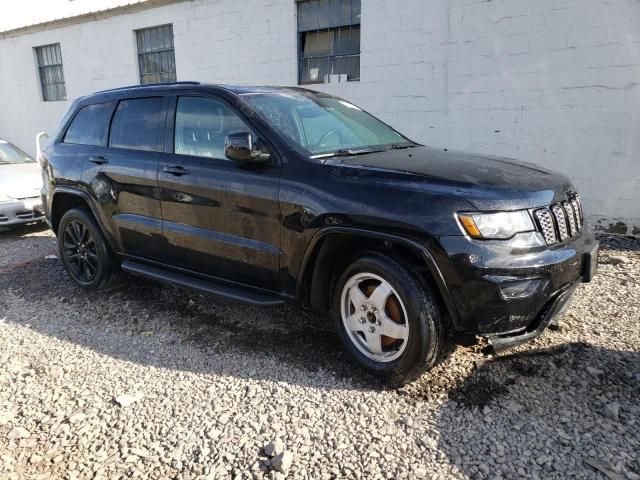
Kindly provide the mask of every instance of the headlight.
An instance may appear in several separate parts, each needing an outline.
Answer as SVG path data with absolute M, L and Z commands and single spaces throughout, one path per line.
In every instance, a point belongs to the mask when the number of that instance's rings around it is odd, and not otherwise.
M 470 213 L 458 214 L 458 218 L 463 228 L 468 235 L 474 238 L 489 239 L 509 239 L 517 233 L 530 231 L 534 230 L 534 225 L 527 210 L 522 211 L 489 213 Z

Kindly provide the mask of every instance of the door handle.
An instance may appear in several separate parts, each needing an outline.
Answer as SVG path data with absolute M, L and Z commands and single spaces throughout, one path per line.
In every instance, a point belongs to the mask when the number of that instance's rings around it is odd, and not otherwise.
M 189 173 L 186 169 L 180 166 L 175 166 L 171 167 L 164 167 L 163 172 L 168 173 L 176 176 L 180 176 L 185 175 Z
M 102 156 L 91 156 L 90 158 L 89 156 L 89 161 L 98 165 L 108 163 L 108 159 Z

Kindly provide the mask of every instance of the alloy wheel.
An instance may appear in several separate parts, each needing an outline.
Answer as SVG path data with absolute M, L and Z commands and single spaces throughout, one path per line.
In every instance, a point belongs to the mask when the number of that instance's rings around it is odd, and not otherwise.
M 97 276 L 99 262 L 96 243 L 88 227 L 81 222 L 76 220 L 71 220 L 66 226 L 63 233 L 63 250 L 66 262 L 73 277 L 80 282 L 89 283 Z
M 358 273 L 350 278 L 343 287 L 341 297 L 341 316 L 344 327 L 351 341 L 361 353 L 369 358 L 378 362 L 390 362 L 400 357 L 406 348 L 409 336 L 409 325 L 407 311 L 401 298 L 389 282 L 379 276 L 372 273 Z

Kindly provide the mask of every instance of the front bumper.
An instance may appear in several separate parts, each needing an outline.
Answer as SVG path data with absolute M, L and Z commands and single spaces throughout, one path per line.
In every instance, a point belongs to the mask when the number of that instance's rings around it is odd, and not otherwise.
M 0 202 L 0 227 L 10 226 L 44 220 L 44 213 L 40 196 L 30 198 Z
M 560 315 L 570 303 L 571 298 L 580 281 L 576 281 L 573 285 L 569 286 L 566 290 L 560 292 L 545 305 L 536 319 L 532 322 L 522 331 L 514 333 L 498 334 L 486 337 L 495 351 L 499 351 L 525 343 L 534 339 L 542 334 L 556 316 Z
M 489 338 L 496 347 L 509 346 L 528 341 L 541 333 L 567 302 L 580 282 L 589 282 L 597 269 L 598 243 L 586 227 L 579 235 L 562 244 L 550 247 L 523 248 L 515 243 L 496 241 L 478 241 L 463 237 L 441 237 L 440 244 L 442 250 L 437 261 L 449 290 L 455 310 L 452 315 L 455 328 L 460 331 Z

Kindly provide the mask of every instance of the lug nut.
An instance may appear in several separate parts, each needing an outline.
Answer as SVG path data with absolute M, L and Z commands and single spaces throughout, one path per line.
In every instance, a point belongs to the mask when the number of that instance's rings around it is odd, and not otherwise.
M 381 326 L 381 321 L 379 320 L 377 320 L 376 323 L 377 326 Z
M 367 309 L 366 305 L 362 304 L 364 305 L 361 305 L 361 311 L 366 311 Z
M 373 333 L 375 332 L 375 328 L 372 324 L 369 328 L 369 330 L 372 334 Z
M 366 324 L 366 317 L 362 316 L 364 317 L 360 317 L 360 322 L 364 324 L 365 322 Z

